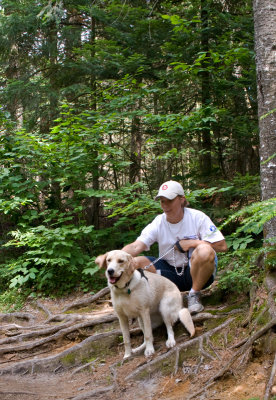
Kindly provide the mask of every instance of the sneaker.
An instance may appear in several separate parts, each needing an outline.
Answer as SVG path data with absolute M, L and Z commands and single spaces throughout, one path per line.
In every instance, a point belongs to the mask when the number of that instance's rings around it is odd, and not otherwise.
M 203 311 L 204 308 L 200 301 L 200 293 L 198 292 L 190 294 L 189 294 L 187 298 L 188 300 L 188 309 L 191 314 L 195 314 L 200 312 Z

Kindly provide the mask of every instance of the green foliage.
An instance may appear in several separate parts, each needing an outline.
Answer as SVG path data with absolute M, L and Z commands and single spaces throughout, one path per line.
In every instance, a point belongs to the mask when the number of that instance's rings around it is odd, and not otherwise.
M 152 199 L 162 181 L 173 178 L 183 183 L 191 205 L 208 213 L 215 222 L 230 232 L 241 229 L 228 239 L 230 247 L 236 251 L 253 247 L 272 209 L 257 206 L 231 218 L 230 214 L 259 200 L 258 175 L 256 90 L 254 65 L 252 8 L 246 0 L 228 5 L 227 11 L 220 2 L 207 2 L 208 26 L 204 26 L 200 12 L 200 2 L 189 2 L 185 5 L 172 2 L 153 3 L 143 1 L 125 2 L 123 6 L 121 1 L 104 2 L 83 0 L 71 2 L 19 2 L 9 0 L 3 2 L 0 17 L 0 68 L 5 84 L 0 88 L 3 106 L 0 110 L 0 182 L 1 241 L 0 280 L 3 287 L 29 287 L 45 291 L 68 290 L 77 285 L 84 290 L 93 290 L 101 280 L 93 262 L 96 255 L 112 248 L 120 247 L 136 238 L 138 233 L 160 210 L 159 204 Z M 202 77 L 208 73 L 209 101 L 202 101 Z M 207 177 L 201 160 L 210 153 L 212 167 Z M 206 129 L 210 135 L 210 148 L 206 148 L 203 139 Z M 208 52 L 202 43 L 203 31 L 208 41 Z
M 85 187 L 89 182 L 89 173 L 94 167 L 99 165 L 102 157 L 98 154 L 105 151 L 105 146 L 101 144 L 97 135 L 97 130 L 90 127 L 91 114 L 87 113 L 82 118 L 72 115 L 69 107 L 64 107 L 63 117 L 55 127 L 47 138 L 42 138 L 36 134 L 31 134 L 24 131 L 15 132 L 10 136 L 0 136 L 0 149 L 3 168 L 0 170 L 1 187 L 0 211 L 15 224 L 16 230 L 11 230 L 4 238 L 6 242 L 2 248 L 8 256 L 1 265 L 0 280 L 6 284 L 8 280 L 10 287 L 29 286 L 33 285 L 36 289 L 48 291 L 57 289 L 68 290 L 83 280 L 91 283 L 91 278 L 98 271 L 93 262 L 92 248 L 96 250 L 99 245 L 99 238 L 92 225 L 87 224 L 84 218 L 84 208 L 77 194 L 77 190 Z
M 255 274 L 261 275 L 262 272 L 257 262 L 259 258 L 261 250 L 259 249 L 249 249 L 245 250 L 244 249 L 227 252 L 229 253 L 219 255 L 219 270 L 220 270 L 218 283 L 219 287 L 226 291 L 230 292 L 239 293 L 244 293 L 248 292 L 251 286 Z
M 271 220 L 276 214 L 276 199 L 273 198 L 266 201 L 254 203 L 244 207 L 240 210 L 236 212 L 224 222 L 220 228 L 222 228 L 231 222 L 236 220 L 236 230 L 229 236 L 226 239 L 230 252 L 220 256 L 220 260 L 222 269 L 222 274 L 219 280 L 219 286 L 225 290 L 237 292 L 248 291 L 255 275 L 261 278 L 265 270 L 260 267 L 268 264 L 271 269 L 276 268 L 276 242 L 271 239 L 264 242 L 256 239 L 263 231 L 264 224 Z M 260 262 L 261 259 L 265 260 L 269 259 L 263 263 Z
M 228 224 L 235 221 L 237 227 L 235 231 L 228 239 L 228 245 L 233 247 L 234 250 L 239 249 L 245 249 L 247 246 L 247 244 L 254 241 L 254 236 L 261 234 L 263 230 L 264 224 L 271 220 L 272 218 L 276 216 L 276 197 L 268 200 L 250 204 L 250 205 L 244 207 L 240 210 L 234 213 L 222 224 L 220 228 L 222 229 Z
M 145 184 L 141 182 L 132 185 L 128 184 L 115 191 L 98 191 L 91 189 L 80 191 L 79 194 L 85 198 L 91 196 L 104 199 L 105 205 L 105 209 L 107 213 L 107 218 L 112 221 L 112 228 L 107 230 L 109 239 L 107 243 L 106 251 L 107 250 L 115 246 L 123 247 L 124 243 L 129 243 L 136 239 L 139 231 L 152 220 L 161 209 L 159 203 L 149 197 L 147 188 Z M 107 234 L 102 232 L 103 235 L 107 236 Z
M 23 306 L 27 296 L 27 293 L 23 293 L 23 291 L 19 289 L 11 289 L 13 290 L 8 290 L 0 293 L 0 311 L 3 312 L 14 312 L 18 310 L 21 310 Z
M 15 259 L 10 260 L 4 267 L 10 270 L 11 279 L 10 288 L 19 287 L 27 283 L 35 286 L 40 290 L 56 290 L 60 285 L 68 289 L 74 287 L 80 278 L 81 273 L 93 275 L 97 270 L 88 254 L 85 254 L 81 248 L 79 243 L 88 238 L 94 227 L 76 227 L 73 225 L 67 225 L 60 227 L 55 227 L 47 228 L 44 224 L 33 228 L 30 228 L 24 232 L 19 230 L 10 233 L 14 237 L 5 246 L 17 248 L 24 248 L 24 253 Z

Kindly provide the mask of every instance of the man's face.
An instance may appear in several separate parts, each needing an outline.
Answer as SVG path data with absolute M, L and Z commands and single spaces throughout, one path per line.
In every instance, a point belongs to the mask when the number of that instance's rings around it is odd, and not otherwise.
M 173 200 L 170 200 L 165 197 L 160 196 L 160 203 L 161 207 L 165 214 L 169 216 L 176 213 L 176 214 L 179 213 L 182 209 L 182 197 L 180 196 L 175 197 Z

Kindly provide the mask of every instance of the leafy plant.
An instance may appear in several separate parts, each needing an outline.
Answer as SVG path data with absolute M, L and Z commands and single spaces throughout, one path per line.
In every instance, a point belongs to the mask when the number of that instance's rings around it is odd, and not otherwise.
M 61 286 L 68 289 L 74 286 L 81 278 L 81 274 L 92 275 L 98 271 L 94 264 L 92 258 L 82 250 L 80 243 L 86 238 L 91 237 L 94 227 L 67 225 L 59 227 L 53 227 L 47 228 L 45 224 L 22 231 L 19 230 L 11 232 L 13 238 L 3 246 L 18 249 L 24 249 L 23 254 L 5 264 L 5 266 L 10 272 L 10 288 L 20 287 L 27 284 L 36 287 L 40 290 L 55 290 Z
M 5 291 L 0 294 L 0 308 L 1 312 L 14 312 L 18 310 L 22 309 L 23 306 L 25 301 L 28 294 L 28 292 L 23 292 L 22 290 L 18 289 L 10 289 Z
M 219 275 L 218 284 L 220 288 L 226 291 L 237 293 L 247 292 L 252 284 L 253 280 L 255 274 L 261 275 L 262 270 L 258 264 L 258 260 L 261 253 L 261 249 L 249 249 L 245 250 L 243 249 L 241 250 L 231 251 L 227 253 L 219 255 Z
M 251 204 L 243 208 L 232 215 L 222 224 L 221 228 L 222 228 L 232 221 L 240 221 L 240 226 L 236 231 L 237 236 L 241 233 L 248 233 L 259 234 L 263 229 L 264 224 L 276 216 L 276 198 L 271 198 L 271 199 Z
M 269 256 L 269 264 L 270 268 L 276 268 L 276 259 L 275 255 L 276 247 L 276 242 L 272 238 L 268 241 L 256 241 L 256 236 L 262 233 L 264 224 L 272 219 L 276 214 L 276 199 L 274 198 L 268 200 L 251 204 L 243 208 L 232 215 L 219 227 L 222 228 L 234 220 L 238 226 L 231 236 L 226 237 L 227 243 L 231 251 L 220 256 L 222 267 L 222 273 L 218 284 L 224 289 L 238 292 L 249 288 L 255 273 L 260 273 L 260 267 L 256 261 L 261 257 L 265 258 Z

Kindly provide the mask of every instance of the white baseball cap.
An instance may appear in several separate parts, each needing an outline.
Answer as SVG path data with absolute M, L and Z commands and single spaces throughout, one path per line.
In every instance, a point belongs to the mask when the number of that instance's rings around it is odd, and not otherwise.
M 175 181 L 174 181 L 171 180 L 164 183 L 160 186 L 159 191 L 155 199 L 157 199 L 160 197 L 165 197 L 169 199 L 170 200 L 172 200 L 179 195 L 182 196 L 184 196 L 184 192 L 183 188 L 181 184 Z

